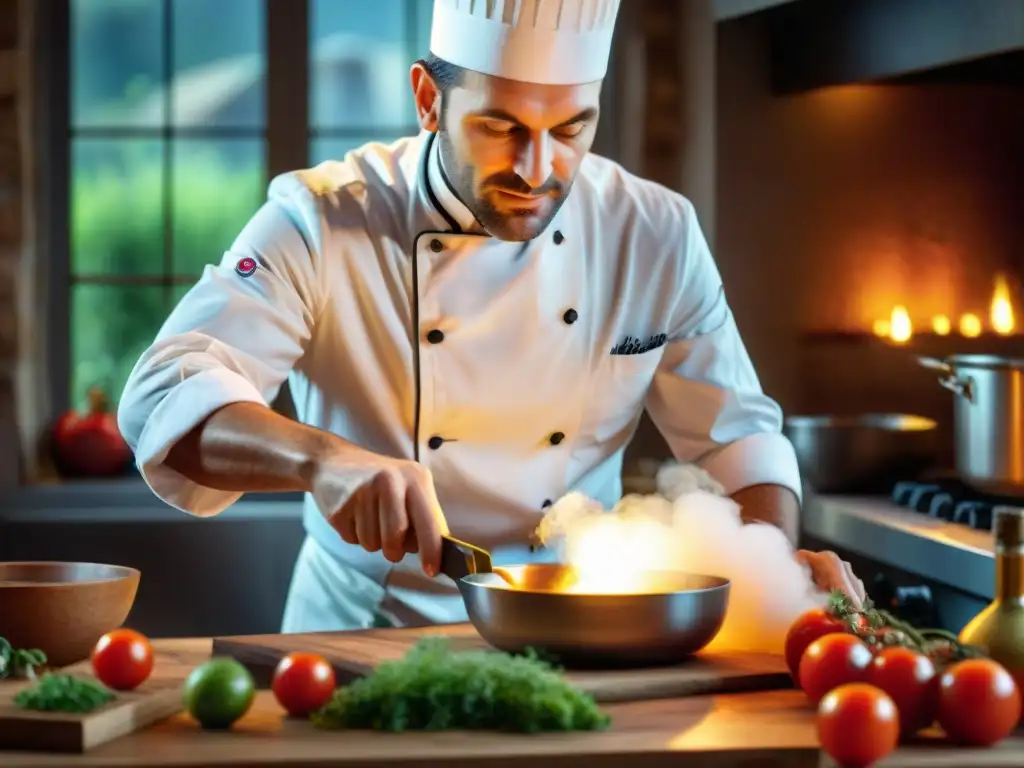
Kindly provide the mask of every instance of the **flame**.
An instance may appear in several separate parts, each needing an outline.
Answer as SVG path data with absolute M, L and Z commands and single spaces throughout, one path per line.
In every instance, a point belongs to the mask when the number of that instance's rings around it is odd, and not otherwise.
M 1010 336 L 1017 333 L 1014 302 L 1009 281 L 1004 273 L 996 273 L 993 280 L 994 286 L 989 303 L 988 320 L 987 325 L 980 315 L 970 312 L 962 314 L 954 323 L 950 315 L 942 313 L 933 315 L 930 322 L 931 331 L 937 336 L 949 336 L 954 327 L 963 338 L 977 338 L 987 331 L 1004 336 Z M 914 327 L 906 305 L 898 304 L 892 308 L 889 318 L 878 318 L 871 324 L 872 335 L 900 345 L 907 342 L 914 336 Z
M 620 518 L 614 515 L 602 515 L 593 519 L 571 542 L 567 558 L 574 568 L 577 581 L 567 591 L 577 593 L 600 594 L 641 594 L 651 587 L 648 574 L 650 563 L 671 562 L 671 552 L 674 545 L 665 535 L 664 525 L 653 519 Z
M 890 324 L 889 337 L 894 341 L 898 343 L 903 343 L 909 340 L 912 335 L 912 324 L 908 312 L 901 304 L 893 308 L 890 319 Z
M 948 316 L 944 315 L 937 315 L 932 320 L 932 327 L 933 331 L 936 335 L 943 336 L 949 335 L 951 331 L 951 322 Z
M 995 283 L 990 309 L 990 319 L 993 330 L 999 335 L 1008 335 L 1014 332 L 1015 321 L 1008 282 L 1003 274 L 996 274 Z
M 979 317 L 974 314 L 968 313 L 961 316 L 959 323 L 959 331 L 962 336 L 969 338 L 976 338 L 981 335 L 982 329 L 982 323 Z

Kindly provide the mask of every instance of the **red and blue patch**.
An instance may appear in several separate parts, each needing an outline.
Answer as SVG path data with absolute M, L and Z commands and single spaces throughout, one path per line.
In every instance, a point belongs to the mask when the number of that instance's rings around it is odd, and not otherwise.
M 242 277 L 248 277 L 252 275 L 257 271 L 258 265 L 255 259 L 248 257 L 242 257 L 237 263 L 235 267 L 236 273 Z

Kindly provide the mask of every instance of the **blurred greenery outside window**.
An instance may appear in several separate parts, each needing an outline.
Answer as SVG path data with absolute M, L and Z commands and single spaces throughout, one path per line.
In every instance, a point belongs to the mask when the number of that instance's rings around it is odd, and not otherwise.
M 70 401 L 82 407 L 88 387 L 99 384 L 117 401 L 130 371 L 177 302 L 193 286 L 207 265 L 219 262 L 249 218 L 266 199 L 268 142 L 274 140 L 266 105 L 267 68 L 274 66 L 266 45 L 266 6 L 267 0 L 70 0 L 70 275 Z M 340 157 L 369 140 L 388 141 L 417 132 L 408 82 L 408 66 L 427 51 L 432 0 L 307 0 L 309 25 L 305 50 L 309 67 L 308 165 Z

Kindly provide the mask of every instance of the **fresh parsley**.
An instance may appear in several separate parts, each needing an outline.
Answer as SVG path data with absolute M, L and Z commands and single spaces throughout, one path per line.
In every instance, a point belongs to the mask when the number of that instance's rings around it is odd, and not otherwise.
M 328 729 L 369 729 L 394 732 L 420 730 L 496 730 L 529 733 L 552 731 L 585 731 L 605 729 L 611 721 L 591 696 L 571 685 L 560 671 L 535 655 L 516 656 L 487 650 L 452 651 L 447 638 L 425 638 L 399 660 L 381 664 L 373 673 L 337 690 L 331 700 L 311 718 L 317 727 Z
M 17 693 L 14 698 L 15 705 L 23 709 L 80 714 L 88 713 L 109 702 L 115 698 L 114 694 L 96 682 L 70 675 L 49 673 L 44 675 L 32 686 Z

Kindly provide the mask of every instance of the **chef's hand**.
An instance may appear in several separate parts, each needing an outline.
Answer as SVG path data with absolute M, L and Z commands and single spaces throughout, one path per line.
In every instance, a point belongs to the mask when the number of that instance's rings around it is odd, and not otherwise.
M 849 562 L 841 560 L 837 554 L 831 551 L 815 552 L 800 550 L 795 555 L 797 560 L 810 568 L 812 578 L 816 586 L 823 591 L 842 590 L 851 600 L 855 609 L 861 609 L 866 598 L 866 593 L 863 581 L 856 577 Z
M 345 542 L 358 545 L 371 552 L 381 551 L 389 561 L 397 563 L 408 553 L 419 552 L 423 569 L 427 575 L 434 576 L 439 572 L 441 559 L 441 537 L 449 532 L 437 498 L 430 471 L 416 462 L 390 458 L 359 449 L 347 448 L 318 463 L 313 476 L 312 492 L 320 510 Z

